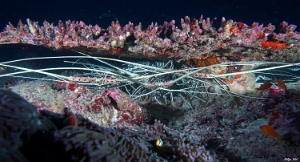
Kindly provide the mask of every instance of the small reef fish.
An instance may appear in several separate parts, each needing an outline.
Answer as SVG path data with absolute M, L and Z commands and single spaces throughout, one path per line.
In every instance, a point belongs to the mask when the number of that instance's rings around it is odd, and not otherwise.
M 287 89 L 287 87 L 283 80 L 279 79 L 276 79 L 276 81 L 278 85 L 279 89 L 283 90 L 286 89 Z
M 163 141 L 161 139 L 157 139 L 156 142 L 156 146 L 159 147 L 163 146 Z
M 266 82 L 263 84 L 258 88 L 256 88 L 256 92 L 261 91 L 259 90 L 264 90 L 270 88 L 273 84 L 270 82 Z
M 260 128 L 264 135 L 268 137 L 269 136 L 273 138 L 277 139 L 281 141 L 282 140 L 282 136 L 278 135 L 275 131 L 273 127 L 269 125 L 263 125 L 261 126 L 260 127 Z

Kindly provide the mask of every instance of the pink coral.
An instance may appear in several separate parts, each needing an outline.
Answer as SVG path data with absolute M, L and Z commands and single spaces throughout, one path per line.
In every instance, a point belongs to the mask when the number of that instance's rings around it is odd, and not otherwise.
M 101 125 L 119 126 L 120 127 L 126 126 L 130 127 L 134 125 L 140 125 L 147 118 L 147 114 L 145 110 L 135 102 L 130 99 L 127 94 L 116 88 L 112 88 L 104 89 L 97 91 L 88 88 L 77 84 L 78 83 L 73 82 L 65 84 L 58 83 L 44 82 L 23 82 L 12 87 L 14 91 L 18 92 L 22 95 L 26 97 L 31 103 L 37 106 L 38 110 L 49 110 L 55 112 L 63 113 L 64 107 L 70 108 L 71 111 L 75 113 L 82 114 L 97 123 Z M 41 89 L 39 85 L 45 85 L 47 88 L 47 90 Z M 60 88 L 64 86 L 62 85 L 67 85 L 64 90 Z M 52 87 L 57 87 L 57 85 L 59 89 L 52 89 Z M 56 84 L 52 86 L 51 84 Z M 24 91 L 21 89 L 26 89 Z
M 154 57 L 158 58 L 165 57 L 169 57 L 186 60 L 198 57 L 204 54 L 211 56 L 215 53 L 211 51 L 219 51 L 220 58 L 224 55 L 227 59 L 223 61 L 240 60 L 239 57 L 233 58 L 228 58 L 223 54 L 222 49 L 231 49 L 232 53 L 244 53 L 248 48 L 249 50 L 246 60 L 257 60 L 266 61 L 265 57 L 257 57 L 252 53 L 257 52 L 261 53 L 268 52 L 268 49 L 262 49 L 261 41 L 274 41 L 287 43 L 298 47 L 299 33 L 295 31 L 297 26 L 283 22 L 281 25 L 280 33 L 275 33 L 275 26 L 271 24 L 264 26 L 255 22 L 251 25 L 241 24 L 232 20 L 227 20 L 223 17 L 221 23 L 221 27 L 216 30 L 212 26 L 216 18 L 212 19 L 208 18 L 192 19 L 188 16 L 180 20 L 181 29 L 175 26 L 175 20 L 168 22 L 166 21 L 161 25 L 151 23 L 148 28 L 143 31 L 141 22 L 135 26 L 130 22 L 123 27 L 118 21 L 114 22 L 105 31 L 97 25 L 88 25 L 81 21 L 66 21 L 65 23 L 59 21 L 57 27 L 45 21 L 41 27 L 38 23 L 27 19 L 27 26 L 20 21 L 16 28 L 10 22 L 7 26 L 4 32 L 0 33 L 0 43 L 4 42 L 36 45 L 58 49 L 74 49 L 84 51 L 88 48 L 88 53 L 107 54 L 106 53 L 128 57 Z M 274 59 L 288 60 L 293 62 L 297 61 L 297 56 L 289 56 L 286 58 L 280 57 L 278 53 L 272 53 L 278 57 L 271 57 Z M 133 41 L 132 46 L 124 46 L 125 41 Z M 292 53 L 293 49 L 289 49 L 284 50 L 288 53 Z M 127 39 L 130 37 L 136 40 Z M 269 38 L 271 34 L 272 38 Z

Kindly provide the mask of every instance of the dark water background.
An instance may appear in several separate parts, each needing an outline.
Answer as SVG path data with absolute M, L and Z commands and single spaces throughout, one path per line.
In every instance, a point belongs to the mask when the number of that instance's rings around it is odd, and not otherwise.
M 270 23 L 274 24 L 279 29 L 279 24 L 283 21 L 294 24 L 300 24 L 299 14 L 300 16 L 300 0 L 271 0 L 273 1 L 265 0 L 209 0 L 205 1 L 201 0 L 175 0 L 171 1 L 151 0 L 115 0 L 109 1 L 97 0 L 57 0 L 47 1 L 43 0 L 37 1 L 13 0 L 1 0 L 0 5 L 0 31 L 9 21 L 16 25 L 19 19 L 21 19 L 25 22 L 26 18 L 28 18 L 41 23 L 45 20 L 56 23 L 60 20 L 81 20 L 89 24 L 97 24 L 105 28 L 110 24 L 112 20 L 119 20 L 123 26 L 129 21 L 133 21 L 135 25 L 141 21 L 145 28 L 153 21 L 161 24 L 165 21 L 175 20 L 178 27 L 181 20 L 179 19 L 187 15 L 193 18 L 198 18 L 202 13 L 205 17 L 218 18 L 215 25 L 219 27 L 222 16 L 237 21 L 242 21 L 249 25 L 254 21 L 265 24 Z

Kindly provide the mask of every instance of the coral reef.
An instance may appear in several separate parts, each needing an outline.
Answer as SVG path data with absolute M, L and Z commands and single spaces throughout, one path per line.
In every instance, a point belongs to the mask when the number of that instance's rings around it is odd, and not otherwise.
M 200 104 L 196 111 L 189 111 L 179 119 L 173 119 L 171 122 L 172 127 L 182 130 L 181 132 L 189 135 L 189 137 L 196 137 L 203 142 L 207 144 L 206 148 L 215 150 L 217 153 L 221 153 L 229 159 L 233 161 L 279 161 L 287 157 L 299 157 L 299 126 L 294 124 L 300 122 L 297 120 L 299 117 L 299 101 L 295 102 L 295 98 L 299 98 L 299 93 L 292 89 L 286 90 L 282 90 L 277 87 L 273 86 L 269 89 L 265 89 L 258 94 L 259 98 L 247 98 L 236 100 L 237 106 L 234 108 L 221 102 L 204 107 Z M 258 128 L 263 125 L 267 125 L 274 128 L 276 133 L 281 136 L 280 140 L 271 137 L 265 137 L 263 132 Z
M 26 157 L 30 161 L 60 160 L 75 161 L 142 161 L 172 160 L 195 161 L 216 161 L 217 156 L 212 152 L 208 151 L 198 142 L 193 139 L 182 134 L 166 126 L 158 121 L 155 121 L 154 125 L 149 126 L 141 125 L 140 127 L 136 125 L 136 130 L 128 129 L 115 129 L 111 127 L 102 127 L 97 124 L 92 122 L 88 119 L 77 114 L 78 126 L 68 126 L 61 128 L 54 125 L 64 121 L 63 115 L 56 114 L 47 110 L 40 110 L 39 114 L 36 108 L 28 103 L 21 97 L 9 90 L 1 89 L 1 112 L 5 112 L 13 107 L 16 109 L 20 107 L 25 110 L 29 109 L 32 111 L 25 111 L 22 116 L 30 118 L 31 114 L 36 114 L 37 118 L 43 118 L 45 122 L 34 123 L 36 122 L 27 123 L 27 128 L 34 127 L 38 124 L 43 128 L 48 128 L 41 131 L 36 129 L 30 131 L 30 134 L 21 129 L 12 130 L 11 128 L 16 128 L 22 124 L 22 120 L 17 120 L 10 125 L 4 124 L 1 128 L 2 135 L 0 140 L 1 142 L 1 161 L 26 161 Z M 158 146 L 154 144 L 157 139 L 161 139 L 165 144 Z M 18 110 L 15 114 L 13 111 L 10 117 L 19 116 Z M 8 114 L 1 113 L 1 120 Z M 27 138 L 22 138 L 25 132 Z M 5 155 L 3 153 L 11 153 Z M 17 105 L 12 103 L 18 103 Z
M 114 88 L 104 89 L 99 91 L 95 91 L 89 88 L 74 84 L 74 86 L 70 90 L 70 85 L 58 86 L 52 82 L 46 81 L 34 81 L 32 82 L 22 82 L 12 87 L 11 86 L 12 90 L 19 94 L 36 106 L 39 111 L 46 110 L 62 114 L 65 107 L 69 108 L 73 113 L 80 114 L 94 122 L 95 122 L 102 126 L 115 126 L 122 127 L 124 126 L 129 127 L 135 124 L 140 125 L 144 121 L 148 121 L 150 117 L 147 116 L 146 110 L 142 109 L 137 103 L 129 99 L 125 93 L 118 89 Z M 65 89 L 59 89 L 63 87 Z
M 19 129 L 11 131 L 11 127 L 21 124 L 17 120 L 10 125 L 3 124 L 1 140 L 3 144 L 2 152 L 16 152 L 15 154 L 7 155 L 1 159 L 14 159 L 22 161 L 22 159 L 33 160 L 37 159 L 42 160 L 48 156 L 45 152 L 50 153 L 54 160 L 59 157 L 68 161 L 76 161 L 81 160 L 88 161 L 99 160 L 112 161 L 116 160 L 121 161 L 131 160 L 154 161 L 158 160 L 175 161 L 256 161 L 266 161 L 270 160 L 277 161 L 286 157 L 293 157 L 298 155 L 300 143 L 299 134 L 299 113 L 297 108 L 300 103 L 296 101 L 300 96 L 298 92 L 292 89 L 281 89 L 273 85 L 269 88 L 262 90 L 257 94 L 260 98 L 237 98 L 232 102 L 228 102 L 231 96 L 217 96 L 208 104 L 194 101 L 190 102 L 194 108 L 179 112 L 176 118 L 169 117 L 164 124 L 156 120 L 152 123 L 148 123 L 148 120 L 141 122 L 133 122 L 122 114 L 123 109 L 118 102 L 118 95 L 126 100 L 121 91 L 116 89 L 102 89 L 95 93 L 90 89 L 84 88 L 93 94 L 86 104 L 84 111 L 76 111 L 84 102 L 76 102 L 66 112 L 63 105 L 70 103 L 60 98 L 63 106 L 59 108 L 51 107 L 51 103 L 41 109 L 36 108 L 11 91 L 7 90 L 0 90 L 4 100 L 1 111 L 6 112 L 6 105 L 10 105 L 5 96 L 11 96 L 22 105 L 32 111 L 26 111 L 22 114 L 29 117 L 26 113 L 36 114 L 38 121 L 42 121 L 38 129 L 34 129 L 28 133 Z M 30 93 L 37 92 L 38 84 L 46 86 L 50 92 L 47 98 L 53 103 L 57 103 L 54 98 L 50 99 L 51 95 L 56 96 L 60 93 L 67 98 L 78 93 L 67 88 L 57 89 L 56 85 L 48 81 L 32 81 L 17 83 L 12 89 L 20 92 L 25 96 L 33 96 L 28 98 L 33 104 L 45 93 L 30 95 Z M 95 120 L 103 110 L 114 108 L 99 106 L 97 111 L 88 107 L 92 103 L 100 103 L 99 101 L 95 102 L 95 98 L 102 97 L 101 104 L 105 104 L 108 95 L 115 99 L 115 104 L 121 107 L 114 110 L 112 114 L 118 114 L 123 124 L 112 118 L 106 121 L 105 125 L 99 120 Z M 276 133 L 282 137 L 281 141 L 271 137 L 265 137 L 258 127 L 262 125 L 269 125 L 275 128 Z M 76 126 L 65 124 L 70 110 L 75 112 Z M 154 112 L 155 102 L 151 106 L 147 104 L 150 111 L 140 107 L 146 115 L 157 117 Z M 156 108 L 157 113 L 168 115 L 167 109 L 163 108 Z M 35 122 L 29 122 L 27 128 L 34 128 Z M 18 110 L 14 113 L 11 113 L 10 117 L 18 116 Z M 161 140 L 162 145 L 157 145 L 156 140 Z M 38 151 L 40 156 L 33 156 Z M 108 153 L 100 150 L 110 150 Z M 29 86 L 33 91 L 28 91 Z M 27 91 L 21 91 L 22 87 Z M 180 110 L 180 107 L 175 109 Z
M 264 26 L 255 22 L 251 25 L 221 18 L 221 28 L 217 29 L 212 25 L 216 22 L 208 18 L 191 19 L 187 16 L 180 21 L 181 28 L 175 26 L 175 21 L 166 22 L 162 25 L 153 23 L 143 30 L 141 23 L 135 26 L 130 22 L 122 28 L 118 21 L 112 23 L 106 30 L 98 26 L 87 25 L 81 21 L 60 21 L 56 26 L 45 21 L 42 25 L 27 19 L 27 25 L 20 22 L 16 28 L 10 23 L 0 35 L 1 49 L 12 47 L 31 48 L 46 47 L 43 52 L 38 51 L 32 55 L 25 55 L 23 52 L 3 55 L 14 56 L 10 61 L 0 61 L 0 81 L 7 89 L 0 89 L 0 161 L 278 161 L 299 156 L 300 139 L 299 86 L 299 33 L 295 31 L 296 26 L 283 22 L 278 34 L 271 23 Z
M 60 157 L 68 161 L 124 161 L 151 161 L 151 153 L 137 144 L 137 141 L 134 141 L 116 131 L 113 131 L 109 129 L 104 129 L 100 130 L 100 128 L 95 131 L 89 130 L 82 127 L 66 127 L 60 130 L 59 130 L 54 133 L 54 144 L 59 150 Z
M 8 161 L 26 161 L 20 152 L 19 154 L 18 148 L 22 146 L 24 142 L 30 140 L 33 135 L 37 132 L 48 132 L 56 129 L 55 125 L 50 121 L 46 118 L 38 114 L 35 107 L 29 103 L 24 99 L 10 90 L 0 89 L 0 106 L 1 116 L 0 114 L 1 134 L 0 138 L 1 144 L 1 160 Z
M 256 22 L 250 25 L 240 22 L 236 22 L 232 20 L 221 19 L 221 26 L 218 30 L 213 27 L 214 21 L 209 18 L 204 19 L 202 15 L 199 19 L 192 19 L 187 16 L 180 20 L 181 29 L 175 26 L 175 19 L 169 22 L 165 21 L 161 26 L 156 23 L 150 24 L 146 29 L 142 29 L 142 23 L 135 26 L 131 21 L 122 28 L 118 21 L 114 22 L 107 28 L 102 28 L 97 25 L 88 25 L 81 21 L 59 21 L 57 26 L 46 21 L 40 26 L 38 22 L 34 22 L 27 18 L 27 25 L 19 21 L 18 26 L 14 27 L 11 23 L 7 25 L 4 32 L 0 33 L 0 44 L 28 44 L 58 49 L 73 49 L 90 53 L 106 55 L 108 54 L 126 57 L 147 58 L 174 58 L 185 61 L 196 66 L 205 66 L 232 61 L 276 61 L 297 62 L 299 55 L 299 46 L 298 41 L 300 37 L 299 33 L 295 31 L 296 26 L 285 22 L 281 23 L 280 33 L 275 33 L 275 26 L 271 24 L 267 24 L 266 26 L 260 25 Z

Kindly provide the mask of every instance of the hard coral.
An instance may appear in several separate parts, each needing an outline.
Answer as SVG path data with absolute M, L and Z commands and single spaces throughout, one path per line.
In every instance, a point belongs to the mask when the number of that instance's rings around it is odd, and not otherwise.
M 116 121 L 110 124 L 115 125 L 122 126 L 127 125 L 127 126 L 136 124 L 139 125 L 147 118 L 146 111 L 135 102 L 130 99 L 126 94 L 119 89 L 114 88 L 110 88 L 108 89 L 104 89 L 102 90 L 92 98 L 92 103 L 89 107 L 95 112 L 101 113 L 99 112 L 102 112 L 100 111 L 109 113 L 110 119 L 110 120 L 114 120 Z
M 47 160 L 54 161 L 60 160 L 71 161 L 159 161 L 174 160 L 193 161 L 219 161 L 214 152 L 206 150 L 200 141 L 192 137 L 186 135 L 170 128 L 156 120 L 154 125 L 143 125 L 131 127 L 125 127 L 124 129 L 107 127 L 104 128 L 77 114 L 78 126 L 70 127 L 72 126 L 61 127 L 61 122 L 64 122 L 64 115 L 52 113 L 46 110 L 41 110 L 39 115 L 36 108 L 21 97 L 9 90 L 0 90 L 0 95 L 1 99 L 0 106 L 0 123 L 0 136 L 1 152 L 10 153 L 14 154 L 0 155 L 0 160 L 15 161 L 43 161 Z M 107 89 L 102 92 L 111 100 L 114 99 L 119 109 L 126 111 L 136 111 L 132 102 L 125 104 L 127 108 L 121 106 L 119 99 L 123 99 L 121 91 L 114 89 Z M 152 143 L 160 138 L 165 144 L 158 146 Z M 123 115 L 124 121 L 129 119 Z M 36 131 L 42 127 L 44 131 Z M 4 121 L 9 119 L 9 123 Z M 23 138 L 24 135 L 29 138 Z M 67 91 L 73 93 L 75 91 Z M 56 128 L 53 123 L 58 126 Z
M 222 158 L 217 156 L 213 151 L 206 150 L 200 141 L 194 136 L 190 136 L 186 134 L 170 128 L 163 124 L 159 121 L 155 120 L 155 123 L 152 125 L 143 126 L 142 128 L 138 129 L 140 136 L 139 138 L 145 139 L 154 145 L 154 150 L 159 158 L 168 160 L 169 161 L 217 161 Z M 159 146 L 155 144 L 158 138 L 161 140 L 163 144 Z
M 67 86 L 62 89 L 57 89 L 57 83 L 53 83 L 44 81 L 32 81 L 28 82 L 23 82 L 16 85 L 12 87 L 13 91 L 18 93 L 27 99 L 33 104 L 38 107 L 38 110 L 48 110 L 57 113 L 63 113 L 64 107 L 70 108 L 71 111 L 76 114 L 81 114 L 85 117 L 103 126 L 118 126 L 122 127 L 126 125 L 127 126 L 139 125 L 145 121 L 147 121 L 147 114 L 145 110 L 135 102 L 130 99 L 127 94 L 116 88 L 109 88 L 98 90 L 91 89 L 87 87 L 84 87 L 74 82 L 70 82 L 75 86 L 71 89 Z M 48 90 L 40 89 L 40 84 L 46 85 L 47 89 Z

